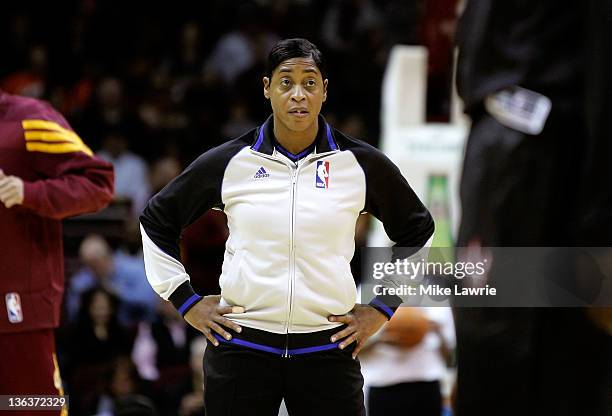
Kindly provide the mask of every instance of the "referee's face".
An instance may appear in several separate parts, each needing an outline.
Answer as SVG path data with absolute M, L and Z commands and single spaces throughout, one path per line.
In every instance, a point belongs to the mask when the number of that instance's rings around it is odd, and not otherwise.
M 328 80 L 323 80 L 322 75 L 319 69 L 311 58 L 292 58 L 282 62 L 272 73 L 272 78 L 264 77 L 264 96 L 270 100 L 275 120 L 281 123 L 283 128 L 295 132 L 302 132 L 316 126 L 317 118 L 323 103 L 326 99 Z

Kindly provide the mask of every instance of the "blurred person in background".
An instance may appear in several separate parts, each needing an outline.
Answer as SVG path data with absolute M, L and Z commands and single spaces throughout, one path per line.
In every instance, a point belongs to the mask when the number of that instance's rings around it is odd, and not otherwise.
M 96 89 L 95 100 L 86 108 L 78 121 L 80 126 L 88 135 L 92 137 L 92 148 L 96 150 L 101 148 L 102 142 L 104 135 L 110 132 L 119 131 L 126 136 L 132 138 L 132 146 L 138 148 L 142 147 L 139 141 L 141 135 L 142 126 L 126 99 L 124 83 L 120 78 L 113 76 L 107 76 L 102 78 L 98 81 Z
M 368 386 L 367 402 L 368 416 L 379 416 L 409 414 L 421 416 L 441 416 L 444 404 L 442 386 L 448 377 L 447 368 L 451 353 L 455 346 L 455 337 L 452 313 L 450 308 L 440 307 L 401 307 L 390 322 L 376 335 L 368 346 L 362 361 L 365 382 Z
M 192 372 L 190 364 L 190 350 L 192 342 L 200 334 L 183 320 L 171 303 L 159 299 L 158 308 L 158 318 L 151 323 L 143 322 L 139 324 L 132 354 L 132 358 L 142 378 L 153 382 L 155 392 L 156 402 L 163 415 L 176 415 L 180 402 L 180 398 L 185 392 L 184 380 L 190 380 Z
M 131 334 L 120 325 L 118 318 L 118 309 L 120 302 L 119 298 L 102 288 L 92 288 L 82 294 L 82 304 L 69 339 L 74 342 L 70 349 L 70 359 L 76 368 L 92 364 L 104 364 L 121 355 L 128 355 L 132 349 Z
M 261 58 L 256 53 L 266 54 L 278 40 L 278 36 L 268 31 L 264 24 L 264 11 L 262 7 L 249 2 L 240 4 L 233 19 L 236 25 L 233 30 L 223 35 L 218 41 L 206 62 L 204 68 L 204 79 L 218 78 L 228 86 L 232 86 L 241 73 L 247 70 Z M 258 47 L 258 44 L 263 44 L 263 47 Z
M 179 416 L 200 416 L 205 415 L 204 397 L 203 392 L 205 388 L 204 381 L 204 376 L 202 370 L 202 364 L 207 346 L 206 339 L 201 336 L 194 339 L 190 345 L 190 361 L 191 375 L 187 388 L 185 389 L 186 393 L 182 396 L 179 409 Z
M 148 173 L 148 167 L 144 159 L 132 152 L 128 149 L 129 141 L 120 131 L 112 131 L 104 136 L 101 150 L 96 152 L 97 156 L 113 165 L 115 173 L 115 200 L 126 200 L 130 203 L 131 211 L 136 218 L 144 207 L 150 196 L 150 189 Z
M 137 257 L 133 257 L 123 252 L 114 253 L 106 240 L 98 235 L 89 235 L 82 242 L 79 251 L 81 262 L 85 267 L 71 277 L 68 289 L 66 303 L 69 319 L 74 320 L 79 309 L 82 294 L 92 288 L 102 288 L 120 298 L 119 311 L 119 321 L 126 327 L 131 327 L 141 320 L 151 321 L 155 318 L 156 312 L 157 297 L 155 293 L 147 283 L 143 260 Z
M 151 400 L 145 396 L 135 394 L 137 395 L 132 395 L 116 400 L 114 406 L 113 416 L 156 416 L 162 414 L 157 412 L 156 408 Z
M 419 32 L 422 45 L 427 48 L 428 59 L 427 72 L 427 93 L 426 100 L 428 121 L 448 121 L 448 115 L 450 111 L 450 106 L 454 45 L 454 35 L 456 30 L 457 14 L 456 6 L 459 0 L 428 0 L 423 2 L 423 14 Z
M 457 39 L 459 48 L 458 89 L 472 122 L 466 149 L 461 185 L 462 218 L 458 246 L 485 247 L 565 247 L 599 245 L 611 247 L 610 186 L 595 185 L 604 171 L 608 174 L 612 154 L 606 126 L 611 115 L 609 104 L 611 2 L 604 0 L 581 2 L 544 0 L 535 2 L 521 0 L 507 1 L 478 0 L 468 2 L 459 24 Z M 612 339 L 589 318 L 585 310 L 578 308 L 457 308 L 455 312 L 457 332 L 458 374 L 456 416 L 501 415 L 586 415 L 601 416 L 611 414 Z
M 250 117 L 248 113 L 248 107 L 244 99 L 238 96 L 233 99 L 230 105 L 229 113 L 229 117 L 221 129 L 222 136 L 227 139 L 240 136 L 249 130 L 256 127 L 256 123 Z
M 13 73 L 0 81 L 0 87 L 7 93 L 41 99 L 47 91 L 47 60 L 48 52 L 45 46 L 38 44 L 30 48 L 29 53 L 29 66 L 27 69 Z
M 173 179 L 181 173 L 182 167 L 180 162 L 177 158 L 170 156 L 165 156 L 160 158 L 153 163 L 150 173 L 150 185 L 153 195 L 157 193 Z
M 191 88 L 197 81 L 201 75 L 204 56 L 203 51 L 202 39 L 206 32 L 202 30 L 201 25 L 196 21 L 187 21 L 181 28 L 178 43 L 170 52 L 170 56 L 166 57 L 163 67 L 174 80 L 172 87 L 172 95 L 175 96 L 183 97 L 187 89 Z
M 63 332 L 59 340 L 61 354 L 60 358 L 62 370 L 66 375 L 68 393 L 71 397 L 71 406 L 78 415 L 91 399 L 87 393 L 99 394 L 104 388 L 103 382 L 109 365 L 115 359 L 121 356 L 128 356 L 131 352 L 133 343 L 131 334 L 118 323 L 117 310 L 120 301 L 116 296 L 101 288 L 94 288 L 82 293 L 82 303 L 76 323 Z
M 401 301 L 392 296 L 375 298 L 369 305 L 356 304 L 357 292 L 349 264 L 353 255 L 356 220 L 366 210 L 381 220 L 390 237 L 398 246 L 422 247 L 433 234 L 433 219 L 396 167 L 382 152 L 329 126 L 319 112 L 327 97 L 328 82 L 321 52 L 309 41 L 300 38 L 281 41 L 270 51 L 266 75 L 263 79 L 263 96 L 271 102 L 273 113 L 260 127 L 201 155 L 192 165 L 149 201 L 140 219 L 147 276 L 156 291 L 175 306 L 192 326 L 203 332 L 209 343 L 204 360 L 206 414 L 210 415 L 233 414 L 277 415 L 283 397 L 291 415 L 364 415 L 363 381 L 357 356 L 364 342 L 392 316 Z M 199 296 L 195 291 L 181 260 L 179 241 L 183 229 L 213 207 L 227 212 L 229 233 L 220 281 L 222 296 Z
M 330 53 L 328 54 L 330 71 L 334 71 L 335 86 L 341 93 L 332 98 L 329 103 L 341 117 L 353 112 L 358 112 L 363 119 L 369 132 L 378 132 L 380 115 L 381 85 L 390 46 L 386 42 L 386 28 L 379 2 L 368 0 L 336 0 L 329 2 L 321 22 L 321 41 Z M 378 143 L 377 133 L 367 137 L 367 142 L 374 145 Z M 345 70 L 346 62 L 351 62 L 354 68 L 359 68 L 359 71 Z M 362 82 L 365 78 L 369 82 Z
M 76 414 L 101 416 L 138 415 L 156 415 L 154 403 L 145 395 L 147 392 L 147 388 L 145 384 L 140 378 L 134 365 L 127 356 L 121 356 L 114 359 L 108 367 L 103 376 L 103 388 L 100 393 L 87 398 L 83 406 L 83 410 Z
M 3 235 L 0 252 L 0 299 L 2 315 L 0 319 L 0 342 L 3 360 L 0 370 L 0 395 L 43 394 L 55 395 L 62 394 L 62 386 L 56 359 L 54 329 L 59 325 L 62 296 L 64 289 L 64 264 L 61 220 L 68 217 L 101 209 L 111 200 L 113 191 L 113 166 L 95 157 L 62 116 L 47 103 L 39 100 L 11 95 L 0 90 L 0 222 Z
M 344 54 L 350 54 L 360 47 L 358 43 L 365 33 L 383 24 L 382 15 L 375 2 L 368 0 L 333 0 L 327 10 L 322 22 L 321 33 L 321 37 L 326 46 L 337 53 Z

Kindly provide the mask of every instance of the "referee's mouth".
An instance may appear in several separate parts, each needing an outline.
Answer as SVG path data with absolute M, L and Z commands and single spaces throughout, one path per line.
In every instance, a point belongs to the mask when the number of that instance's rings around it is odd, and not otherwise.
M 301 108 L 299 109 L 290 109 L 288 113 L 296 117 L 300 118 L 304 118 L 308 116 L 309 115 L 309 111 L 306 109 Z

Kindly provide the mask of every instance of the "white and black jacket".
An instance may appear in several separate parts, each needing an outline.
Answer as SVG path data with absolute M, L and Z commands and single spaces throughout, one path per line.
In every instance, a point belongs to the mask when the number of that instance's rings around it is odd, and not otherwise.
M 318 136 L 310 153 L 295 163 L 275 148 L 272 116 L 260 127 L 203 154 L 181 174 L 150 200 L 140 219 L 147 276 L 151 285 L 161 297 L 172 302 L 183 315 L 201 298 L 190 286 L 189 277 L 180 261 L 179 241 L 182 230 L 211 208 L 223 210 L 227 215 L 229 232 L 220 281 L 222 305 L 237 305 L 245 308 L 245 313 L 225 315 L 240 325 L 277 334 L 304 333 L 326 330 L 340 325 L 328 321 L 328 316 L 345 314 L 355 306 L 356 288 L 349 265 L 354 253 L 355 222 L 361 213 L 369 212 L 382 221 L 389 237 L 397 246 L 422 247 L 434 232 L 433 219 L 395 165 L 380 150 L 331 128 L 320 115 Z M 401 301 L 398 297 L 376 298 L 372 304 L 389 318 Z

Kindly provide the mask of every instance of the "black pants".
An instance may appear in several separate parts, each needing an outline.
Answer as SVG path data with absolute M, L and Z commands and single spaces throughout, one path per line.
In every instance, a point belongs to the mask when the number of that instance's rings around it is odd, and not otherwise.
M 363 380 L 359 361 L 352 359 L 351 353 L 354 349 L 354 344 L 343 350 L 338 349 L 295 355 L 287 358 L 279 355 L 246 347 L 222 343 L 216 347 L 209 343 L 207 347 L 204 359 L 205 391 L 205 407 L 207 416 L 242 416 L 246 415 L 261 416 L 277 416 L 283 397 L 290 416 L 364 416 Z M 326 331 L 325 339 L 338 330 Z
M 423 416 L 440 416 L 442 412 L 442 402 L 439 381 L 430 381 L 428 382 L 408 382 L 382 387 L 370 387 L 368 395 L 368 416 L 389 416 L 400 415 Z
M 580 415 L 601 416 L 609 414 L 609 392 L 612 364 L 612 339 L 594 326 L 583 310 L 576 308 L 458 308 L 454 310 L 457 335 L 458 374 L 456 416 L 507 415 L 569 416 Z M 462 217 L 459 245 L 463 246 L 477 238 L 486 246 L 528 247 L 533 246 L 563 247 L 575 245 L 576 205 L 580 203 L 578 192 L 579 157 L 584 130 L 574 112 L 552 114 L 540 136 L 530 136 L 505 127 L 485 113 L 475 116 L 467 146 L 461 185 Z

